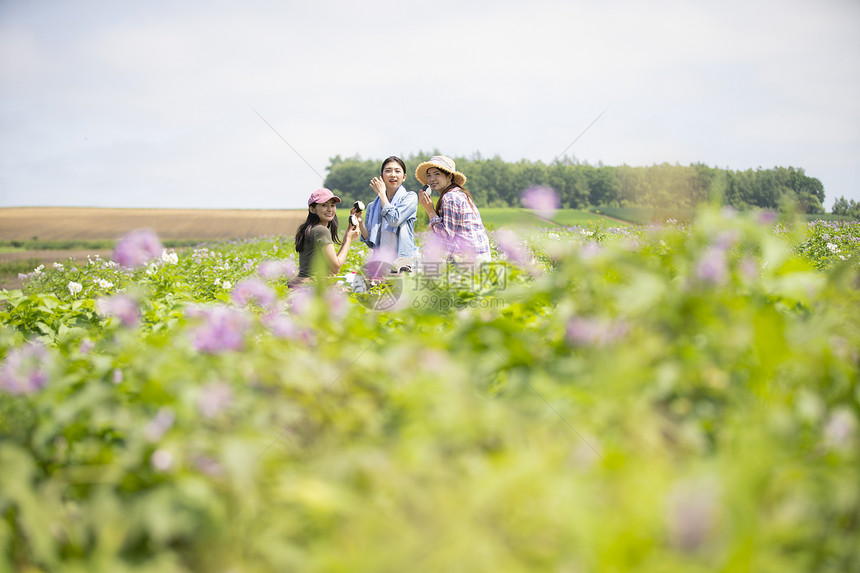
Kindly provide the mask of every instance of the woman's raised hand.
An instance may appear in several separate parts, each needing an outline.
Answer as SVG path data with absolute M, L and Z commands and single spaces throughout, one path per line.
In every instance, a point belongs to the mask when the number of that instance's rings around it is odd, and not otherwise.
M 350 241 L 354 241 L 358 239 L 360 232 L 358 228 L 354 226 L 350 226 L 346 234 L 345 239 L 348 239 Z
M 418 192 L 418 197 L 419 203 L 431 216 L 435 216 L 435 211 L 432 199 L 428 193 L 422 190 Z
M 385 184 L 379 175 L 370 180 L 370 186 L 379 197 L 383 197 L 386 195 L 386 191 Z

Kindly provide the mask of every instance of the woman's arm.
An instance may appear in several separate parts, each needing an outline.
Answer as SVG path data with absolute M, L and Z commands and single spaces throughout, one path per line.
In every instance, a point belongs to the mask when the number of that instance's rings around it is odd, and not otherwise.
M 334 247 L 333 243 L 326 244 L 322 249 L 322 254 L 327 264 L 329 269 L 332 274 L 338 273 L 345 262 L 351 242 L 357 238 L 359 234 L 358 228 L 353 227 L 348 230 L 338 251 L 335 253 Z

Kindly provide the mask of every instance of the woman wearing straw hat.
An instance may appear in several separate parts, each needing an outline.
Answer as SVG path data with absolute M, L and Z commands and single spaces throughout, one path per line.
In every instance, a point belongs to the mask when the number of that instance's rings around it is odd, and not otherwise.
M 429 185 L 430 190 L 435 191 L 440 195 L 434 208 L 429 192 L 419 192 L 419 202 L 426 211 L 430 219 L 429 224 L 432 231 L 444 241 L 446 246 L 445 259 L 460 262 L 488 262 L 490 258 L 490 249 L 488 237 L 479 212 L 470 193 L 461 187 L 466 183 L 466 176 L 457 170 L 453 160 L 445 156 L 434 156 L 418 166 L 415 174 L 421 185 Z

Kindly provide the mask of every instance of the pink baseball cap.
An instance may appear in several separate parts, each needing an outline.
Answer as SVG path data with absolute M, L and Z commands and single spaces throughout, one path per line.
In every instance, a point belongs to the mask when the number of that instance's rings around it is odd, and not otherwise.
M 320 204 L 325 203 L 331 199 L 335 199 L 335 203 L 340 203 L 341 199 L 333 194 L 332 191 L 326 188 L 321 188 L 314 191 L 310 196 L 308 200 L 308 206 L 318 203 Z

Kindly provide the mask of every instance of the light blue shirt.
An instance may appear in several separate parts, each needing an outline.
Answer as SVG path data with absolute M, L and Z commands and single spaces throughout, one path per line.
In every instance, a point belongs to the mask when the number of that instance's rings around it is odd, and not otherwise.
M 365 224 L 368 230 L 368 239 L 361 238 L 361 240 L 373 249 L 379 248 L 381 244 L 381 233 L 385 231 L 396 234 L 397 240 L 396 257 L 412 257 L 414 248 L 414 226 L 417 216 L 417 210 L 418 202 L 417 193 L 408 191 L 401 185 L 387 205 L 382 207 L 379 197 L 373 200 L 366 209 Z

